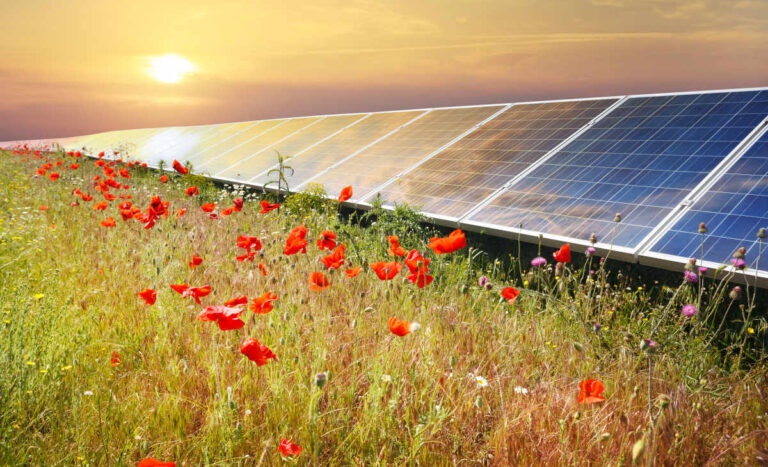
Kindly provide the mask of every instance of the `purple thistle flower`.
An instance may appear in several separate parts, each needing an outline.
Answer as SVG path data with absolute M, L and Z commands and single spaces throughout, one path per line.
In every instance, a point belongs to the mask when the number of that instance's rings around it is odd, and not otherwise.
M 539 256 L 531 260 L 531 264 L 532 266 L 537 268 L 543 266 L 547 264 L 547 260 L 543 257 Z
M 685 272 L 684 270 L 684 280 L 689 283 L 694 284 L 698 283 L 698 275 L 694 272 L 686 270 Z
M 595 248 L 591 247 L 588 247 L 586 251 L 586 256 L 591 256 L 596 252 Z
M 479 286 L 481 287 L 485 287 L 486 284 L 490 282 L 488 278 L 485 276 L 481 276 L 478 281 Z
M 688 304 L 683 306 L 682 310 L 682 314 L 687 317 L 691 317 L 695 315 L 697 313 L 697 309 L 695 305 L 692 304 Z
M 743 270 L 746 268 L 746 264 L 744 260 L 739 258 L 734 258 L 730 260 L 731 263 L 735 269 Z
M 699 274 L 701 275 L 705 274 L 708 270 L 708 268 L 706 267 L 699 267 Z

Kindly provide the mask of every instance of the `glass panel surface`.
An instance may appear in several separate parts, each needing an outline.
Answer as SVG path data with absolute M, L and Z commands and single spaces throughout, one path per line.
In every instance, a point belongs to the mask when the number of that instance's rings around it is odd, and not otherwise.
M 761 248 L 756 234 L 760 228 L 768 228 L 768 133 L 766 133 L 702 196 L 689 209 L 676 224 L 659 239 L 650 251 L 688 258 L 694 257 L 726 264 L 738 248 L 743 247 L 747 248 L 746 262 L 753 267 L 760 261 L 758 265 L 764 270 L 768 264 L 768 244 L 764 240 Z M 708 227 L 708 233 L 702 236 L 698 232 L 699 224 L 703 222 Z
M 514 228 L 522 224 L 523 229 L 587 240 L 592 232 L 597 235 L 599 242 L 634 248 L 716 166 L 720 163 L 765 116 L 768 111 L 762 103 L 766 100 L 767 91 L 742 91 L 630 98 L 626 101 L 469 219 Z M 622 214 L 623 221 L 616 225 L 613 220 L 617 212 Z
M 352 185 L 354 194 L 353 200 L 362 199 L 377 187 L 473 127 L 502 108 L 502 106 L 487 106 L 483 107 L 453 108 L 433 110 L 401 129 L 312 181 L 324 185 L 329 195 L 336 197 L 344 186 Z
M 542 103 L 515 105 L 416 168 L 382 191 L 383 198 L 388 201 L 404 202 L 421 207 L 422 211 L 452 217 L 460 217 L 578 130 L 614 103 L 616 99 Z

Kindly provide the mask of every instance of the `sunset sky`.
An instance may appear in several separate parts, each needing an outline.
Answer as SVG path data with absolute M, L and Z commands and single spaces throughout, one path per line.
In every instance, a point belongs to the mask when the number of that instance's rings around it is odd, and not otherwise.
M 0 36 L 0 140 L 69 136 L 117 129 L 226 122 L 287 116 L 636 93 L 759 86 L 768 86 L 768 2 L 760 0 L 513 0 L 298 1 L 292 0 L 208 1 L 5 0 L 2 6 Z M 195 68 L 176 83 L 163 82 L 147 71 L 151 59 L 171 53 L 187 59 Z

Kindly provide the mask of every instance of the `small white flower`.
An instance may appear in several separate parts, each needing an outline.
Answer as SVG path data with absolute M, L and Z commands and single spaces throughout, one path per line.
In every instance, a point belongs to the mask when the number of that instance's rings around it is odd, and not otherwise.
M 391 376 L 386 374 L 384 374 L 383 376 L 382 374 L 381 380 L 386 383 L 390 383 L 392 380 Z
M 488 386 L 489 384 L 488 382 L 484 377 L 480 376 L 476 376 L 475 379 L 478 386 L 478 387 L 483 388 Z
M 93 392 L 89 390 L 83 392 L 83 395 L 88 396 L 92 396 L 93 394 Z
M 252 412 L 250 409 L 246 409 L 244 413 L 245 416 L 249 416 Z
M 529 389 L 520 386 L 516 386 L 514 389 L 515 393 L 520 394 L 527 395 L 529 391 L 527 390 Z

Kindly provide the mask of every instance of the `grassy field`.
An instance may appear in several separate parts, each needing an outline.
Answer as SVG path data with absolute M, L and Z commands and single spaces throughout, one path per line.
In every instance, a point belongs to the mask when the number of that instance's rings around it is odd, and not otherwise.
M 768 458 L 768 370 L 765 364 L 765 304 L 755 300 L 753 288 L 705 280 L 681 281 L 679 287 L 629 288 L 595 256 L 581 270 L 570 264 L 556 265 L 551 252 L 542 253 L 548 264 L 535 268 L 529 256 L 500 262 L 476 248 L 470 235 L 465 248 L 439 255 L 427 246 L 435 233 L 407 208 L 362 220 L 338 215 L 338 203 L 318 198 L 321 188 L 286 199 L 281 209 L 259 214 L 261 198 L 230 187 L 218 187 L 199 177 L 168 172 L 165 184 L 159 173 L 135 166 L 98 167 L 93 160 L 63 154 L 0 153 L 0 446 L 0 465 L 135 465 L 149 457 L 182 465 L 503 465 L 755 465 Z M 389 235 L 397 235 L 404 250 L 420 251 L 435 281 L 422 288 L 409 281 L 407 265 L 391 280 L 380 280 L 370 266 L 381 261 L 405 261 L 389 254 Z M 221 331 L 218 323 L 196 319 L 204 309 L 246 295 L 250 303 L 268 292 L 275 294 L 272 310 L 257 314 L 241 306 L 241 328 Z M 128 194 L 145 217 L 153 195 L 169 202 L 167 218 L 161 215 L 148 230 L 143 219 L 123 220 L 119 206 Z M 327 229 L 346 247 L 343 266 L 327 272 L 316 239 Z M 245 338 L 255 338 L 277 356 L 261 366 L 240 352 Z M 290 230 L 306 225 L 306 253 L 284 254 Z M 179 284 L 212 288 L 199 304 L 169 287 Z M 606 389 L 597 397 L 580 402 L 580 381 L 598 379 Z M 421 324 L 419 330 L 400 337 L 389 329 L 390 317 Z M 240 235 L 259 237 L 262 248 L 248 260 L 237 243 Z M 313 291 L 308 280 L 312 272 L 322 272 L 331 284 L 326 290 Z M 302 447 L 299 455 L 284 455 L 278 447 L 284 439 Z M 136 294 L 147 288 L 158 291 L 152 306 Z M 99 183 L 111 177 L 122 187 L 98 192 Z M 245 198 L 242 210 L 223 216 L 235 198 Z M 521 292 L 512 303 L 501 295 L 506 286 Z M 216 220 L 200 207 L 215 202 Z M 693 317 L 681 314 L 686 304 L 697 306 Z M 357 277 L 347 277 L 346 268 L 362 267 Z M 194 184 L 200 193 L 189 197 L 184 191 Z M 114 228 L 101 225 L 109 216 L 116 220 Z M 101 201 L 108 203 L 104 211 L 93 209 Z M 191 269 L 194 254 L 203 261 Z M 574 260 L 586 252 L 573 250 Z

